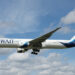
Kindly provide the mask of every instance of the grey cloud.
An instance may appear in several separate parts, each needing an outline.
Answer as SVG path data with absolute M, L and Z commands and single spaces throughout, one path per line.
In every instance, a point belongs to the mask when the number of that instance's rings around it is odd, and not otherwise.
M 69 13 L 62 17 L 61 18 L 58 24 L 57 25 L 58 27 L 62 27 L 58 32 L 62 33 L 62 34 L 66 34 L 75 32 L 75 30 L 70 28 L 71 25 L 69 24 L 74 24 L 75 22 L 75 9 L 69 12 Z M 46 33 L 53 29 L 53 27 L 55 27 L 57 26 L 53 23 L 51 23 L 48 27 L 44 29 L 44 33 Z M 63 30 L 63 33 L 62 32 Z
M 64 35 L 65 34 L 66 34 L 75 32 L 75 30 L 70 28 L 71 25 L 69 24 L 74 24 L 75 22 L 75 9 L 71 11 L 60 19 L 60 21 L 58 25 L 63 27 L 62 28 L 59 32 L 61 32 L 62 34 L 62 30 Z
M 68 26 L 65 26 L 63 27 L 59 30 L 59 32 L 63 34 L 67 34 L 75 31 L 73 30 Z M 62 32 L 63 32 L 64 33 L 62 33 Z
M 70 12 L 65 16 L 61 18 L 61 23 L 66 24 L 70 24 L 75 23 L 75 10 L 73 10 Z
M 6 55 L 7 55 L 15 51 L 16 51 L 16 49 L 4 48 L 0 48 L 0 55 L 3 55 L 1 56 Z
M 70 74 L 68 75 L 74 75 L 75 73 L 75 66 L 74 65 L 66 64 L 66 62 L 63 63 L 64 59 L 63 60 L 63 55 L 55 53 L 50 53 L 47 57 L 43 56 L 35 56 L 35 57 L 31 55 L 28 53 L 24 55 L 24 54 L 19 55 L 18 53 L 18 57 L 16 53 L 13 54 L 8 57 L 8 59 L 1 61 L 0 62 L 0 74 L 7 75 L 7 74 L 16 75 L 20 74 L 21 75 L 26 75 L 24 74 L 29 75 L 33 74 L 40 75 L 51 75 L 49 74 L 54 75 L 61 75 L 59 74 L 64 75 Z M 23 58 L 22 60 L 20 59 Z

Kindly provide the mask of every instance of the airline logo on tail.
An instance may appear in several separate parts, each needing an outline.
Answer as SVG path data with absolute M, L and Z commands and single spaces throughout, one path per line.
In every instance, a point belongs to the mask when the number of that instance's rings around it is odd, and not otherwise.
M 70 43 L 74 43 L 75 45 L 75 36 L 71 39 Z
M 63 45 L 69 48 L 71 47 L 75 47 L 75 36 L 67 43 L 63 43 L 61 42 Z

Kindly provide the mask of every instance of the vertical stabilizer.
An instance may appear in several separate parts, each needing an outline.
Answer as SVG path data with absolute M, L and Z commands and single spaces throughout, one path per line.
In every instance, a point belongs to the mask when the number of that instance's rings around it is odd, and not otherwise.
M 74 35 L 70 41 L 71 43 L 75 43 L 75 37 Z

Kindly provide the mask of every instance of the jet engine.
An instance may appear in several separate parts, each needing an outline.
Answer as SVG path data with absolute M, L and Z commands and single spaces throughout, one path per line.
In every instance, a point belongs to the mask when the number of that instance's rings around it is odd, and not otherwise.
M 17 48 L 17 52 L 20 53 L 24 53 L 25 52 L 29 50 L 27 49 L 21 48 Z

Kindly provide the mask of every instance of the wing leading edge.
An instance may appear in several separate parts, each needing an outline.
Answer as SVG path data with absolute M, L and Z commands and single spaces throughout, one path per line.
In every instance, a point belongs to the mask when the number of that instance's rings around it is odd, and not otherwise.
M 59 27 L 55 29 L 50 32 L 48 32 L 48 33 L 41 36 L 35 39 L 30 41 L 30 43 L 36 43 L 34 44 L 44 42 L 45 40 L 52 36 L 52 34 L 61 28 L 62 27 Z

